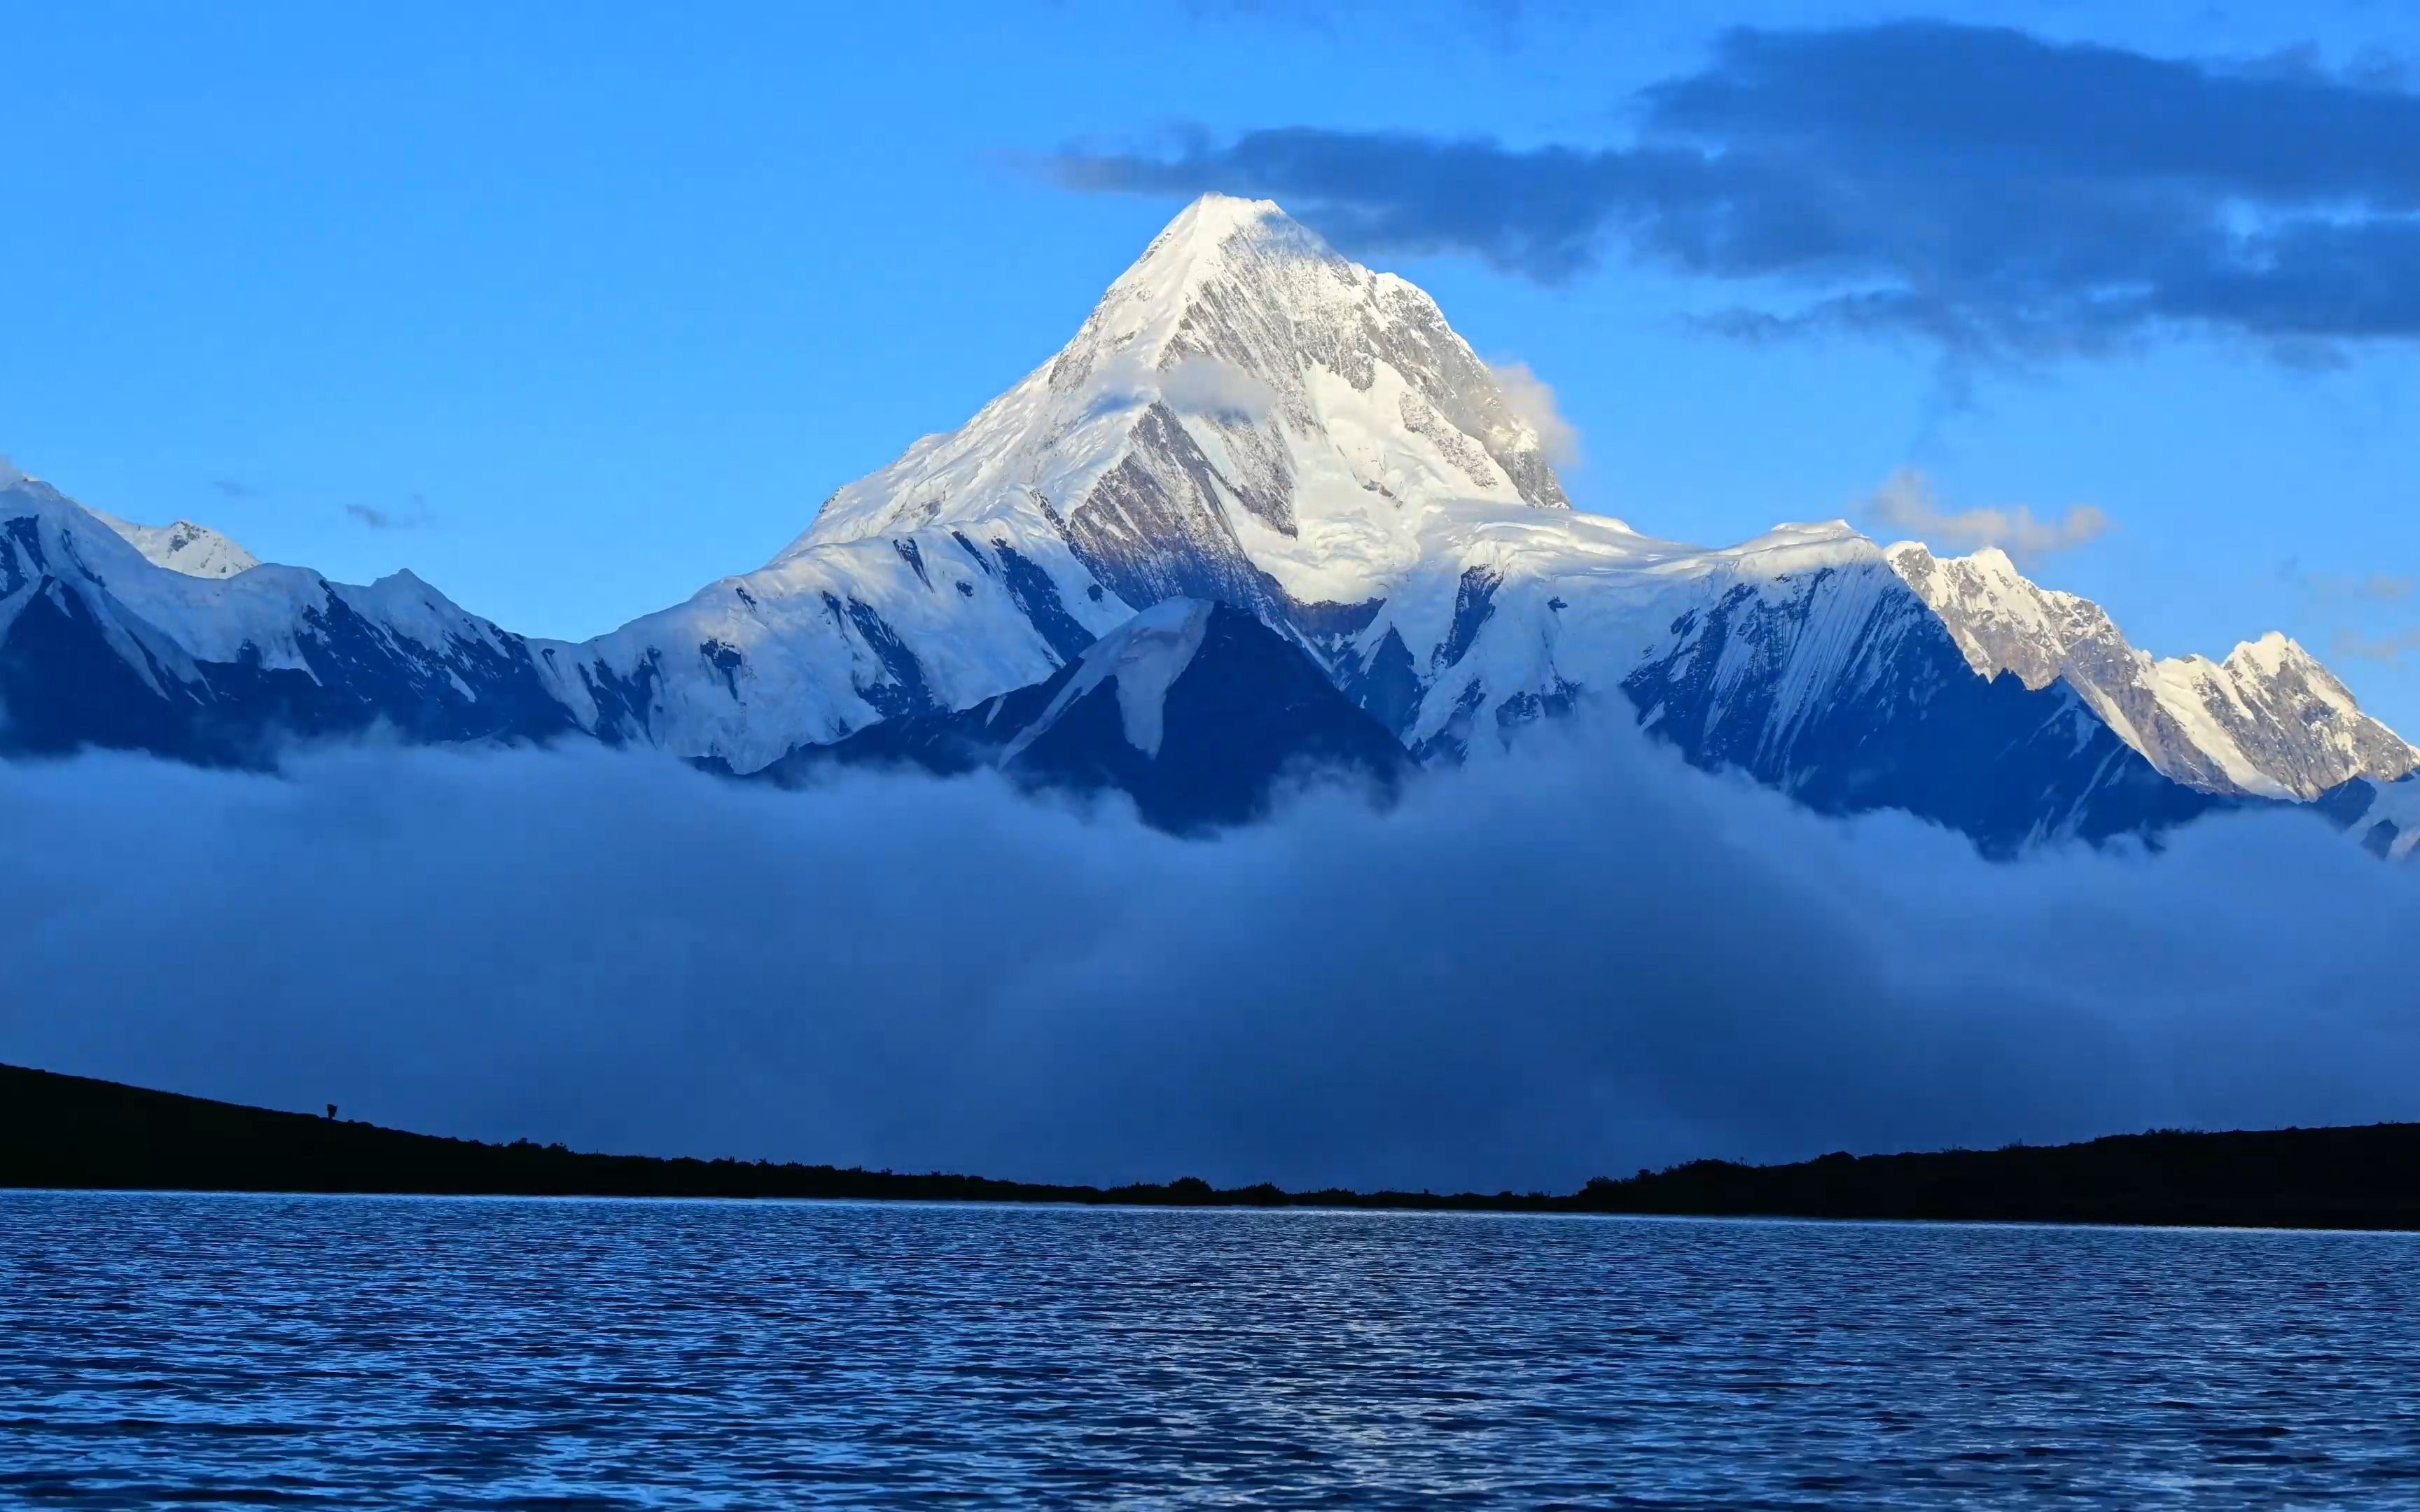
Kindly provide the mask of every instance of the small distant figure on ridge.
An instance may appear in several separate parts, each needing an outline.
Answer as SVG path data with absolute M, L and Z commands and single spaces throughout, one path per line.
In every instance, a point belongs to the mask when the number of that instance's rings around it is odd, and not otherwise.
M 326 1118 L 330 1120 L 335 1120 L 337 1114 L 337 1104 L 329 1103 L 326 1106 Z

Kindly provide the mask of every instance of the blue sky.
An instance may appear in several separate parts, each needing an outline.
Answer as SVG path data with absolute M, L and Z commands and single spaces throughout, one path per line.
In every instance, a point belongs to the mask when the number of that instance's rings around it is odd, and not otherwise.
M 1678 79 L 1714 80 L 1728 27 L 1851 38 L 1900 11 L 1849 5 L 1650 6 L 1071 3 L 1046 8 L 718 6 L 682 18 L 649 7 L 17 7 L 4 25 L 11 99 L 0 146 L 0 452 L 95 506 L 140 519 L 204 518 L 266 555 L 360 581 L 408 564 L 467 606 L 527 633 L 588 636 L 763 561 L 805 525 L 820 498 L 929 431 L 952 427 L 1060 345 L 1195 181 L 1249 189 L 1249 134 L 1299 127 L 1325 143 L 1432 146 L 1486 137 L 1515 169 L 1534 148 L 1616 152 L 1637 140 L 1643 90 Z M 2420 368 L 2406 332 L 2356 331 L 2319 363 L 2256 322 L 2151 322 L 2086 342 L 2066 327 L 1994 327 L 1979 351 L 1905 323 L 1838 323 L 1772 341 L 1714 332 L 1703 317 L 1807 299 L 1806 265 L 1747 278 L 1613 239 L 1549 276 L 1444 232 L 1373 238 L 1359 254 L 1421 282 L 1483 354 L 1525 360 L 1554 387 L 1587 455 L 1567 480 L 1576 500 L 1670 537 L 1729 542 L 1786 518 L 1858 517 L 1894 471 L 1924 471 L 1946 508 L 2103 509 L 2107 533 L 2030 563 L 2040 579 L 2099 598 L 2149 649 L 2214 654 L 2272 626 L 2303 638 L 2392 723 L 2420 733 Z M 2244 76 L 2401 101 L 2396 60 L 2420 58 L 2420 14 L 2389 4 L 2296 7 L 1962 5 L 1956 20 Z M 1065 186 L 1070 150 L 1083 162 L 1194 161 L 1165 193 L 1086 193 Z M 1891 196 L 1898 228 L 1953 237 L 2003 190 L 1955 173 L 1965 199 Z M 1933 108 L 1963 98 L 1926 66 L 1879 78 L 1839 71 L 1865 97 Z M 1343 235 L 1365 186 L 1327 178 L 1305 219 Z M 2081 246 L 2031 208 L 2032 183 L 2004 186 L 2051 261 Z M 2296 124 L 2262 104 L 2244 153 L 2265 162 Z M 2053 76 L 2037 107 L 2055 126 L 2077 109 Z M 2346 193 L 2403 188 L 2394 161 Z M 2120 124 L 2154 136 L 2181 118 L 2150 111 Z

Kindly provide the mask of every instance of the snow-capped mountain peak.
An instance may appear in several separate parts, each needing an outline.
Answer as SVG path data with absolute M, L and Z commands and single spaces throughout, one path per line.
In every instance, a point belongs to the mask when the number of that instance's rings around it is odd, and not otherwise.
M 1115 283 L 1062 351 L 955 432 L 924 439 L 893 465 L 837 492 L 779 561 L 877 533 L 995 518 L 1063 535 L 1107 581 L 1155 547 L 1195 559 L 1199 588 L 1234 601 L 1249 555 L 1302 598 L 1336 597 L 1319 567 L 1341 557 L 1401 559 L 1421 510 L 1460 499 L 1558 510 L 1569 506 L 1538 432 L 1425 294 L 1405 281 L 1353 264 L 1270 203 L 1207 195 L 1184 210 Z M 1191 591 L 1182 581 L 1120 586 L 1130 603 Z
M 2319 670 L 2326 676 L 2330 684 L 2340 687 L 2299 642 L 2280 632 L 2272 630 L 2253 640 L 2238 643 L 2225 659 L 2223 665 L 2240 671 L 2273 677 L 2283 674 L 2290 668 L 2302 671 Z
M 1509 549 L 1528 522 L 1568 521 L 1595 550 L 1637 537 L 1617 520 L 1574 518 L 1536 427 L 1425 294 L 1402 279 L 1355 265 L 1271 205 L 1209 196 L 1186 208 L 1112 286 L 1063 348 L 955 430 L 921 438 L 891 465 L 834 492 L 807 530 L 769 563 L 590 643 L 605 680 L 646 694 L 614 717 L 621 737 L 652 739 L 750 772 L 798 746 L 836 741 L 876 720 L 916 710 L 957 709 L 1047 677 L 1139 610 L 1177 596 L 1231 604 L 1304 642 L 1326 663 L 1352 609 L 1386 600 L 1476 532 Z
M 180 518 L 166 526 L 141 525 L 100 511 L 87 509 L 91 515 L 134 547 L 151 563 L 194 578 L 226 579 L 261 564 L 254 554 L 218 531 Z
M 1197 301 L 1210 285 L 1260 283 L 1278 297 L 1264 302 L 1285 304 L 1282 288 L 1288 268 L 1315 266 L 1341 260 L 1313 234 L 1285 215 L 1274 202 L 1207 193 L 1182 210 L 1110 285 L 1068 347 L 1051 364 L 1051 380 L 1063 387 L 1078 384 L 1109 354 L 1127 353 L 1155 366 L 1197 310 Z

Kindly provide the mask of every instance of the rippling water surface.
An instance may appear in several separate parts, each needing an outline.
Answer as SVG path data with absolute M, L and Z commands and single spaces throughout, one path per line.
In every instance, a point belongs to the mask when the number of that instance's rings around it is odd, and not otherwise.
M 2420 1504 L 2420 1242 L 2382 1236 L 1026 1208 L 0 1194 L 0 1503 L 78 1506 L 307 1503 L 350 1507 L 706 1506 L 1178 1501 L 1259 1504 L 1711 1506 Z

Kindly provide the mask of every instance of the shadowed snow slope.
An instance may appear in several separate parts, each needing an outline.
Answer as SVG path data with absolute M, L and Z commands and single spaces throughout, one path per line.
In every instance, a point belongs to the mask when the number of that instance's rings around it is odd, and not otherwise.
M 922 439 L 893 464 L 839 490 L 774 562 L 582 645 L 525 641 L 458 609 L 408 574 L 357 590 L 292 568 L 256 567 L 217 583 L 157 569 L 44 486 L 22 481 L 0 495 L 10 540 L 6 687 L 20 746 L 114 745 L 222 758 L 278 732 L 392 723 L 415 738 L 533 737 L 573 729 L 747 773 L 898 719 L 954 715 L 1048 681 L 1135 615 L 1174 596 L 1235 606 L 1300 648 L 1342 694 L 1421 757 L 1491 754 L 1514 728 L 1587 698 L 1621 699 L 1697 764 L 1738 767 L 1825 810 L 1902 807 L 1994 845 L 2158 828 L 2222 799 L 2314 795 L 2352 777 L 2398 777 L 2415 757 L 2291 641 L 2256 640 L 2225 662 L 2151 662 L 2087 603 L 2038 589 L 1993 553 L 1944 563 L 1913 546 L 1885 549 L 1842 523 L 1791 525 L 1728 549 L 1671 543 L 1570 508 L 1537 429 L 1421 290 L 1349 262 L 1268 203 L 1209 196 L 1186 208 L 1115 284 L 1064 347 L 955 431 Z M 81 713 L 58 693 L 68 666 L 117 690 Z

